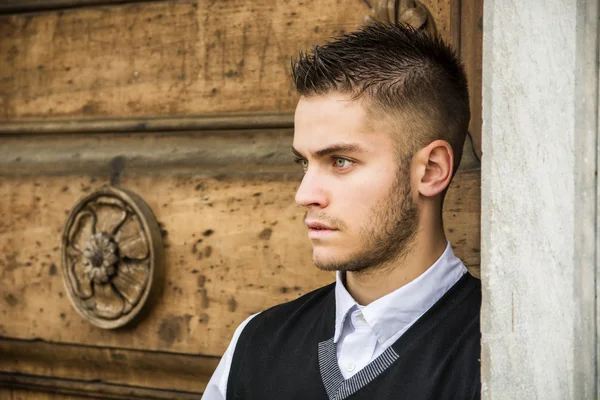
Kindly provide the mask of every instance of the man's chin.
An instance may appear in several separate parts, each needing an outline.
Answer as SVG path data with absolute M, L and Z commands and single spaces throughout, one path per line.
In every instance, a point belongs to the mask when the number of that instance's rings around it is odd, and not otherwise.
M 316 267 L 322 270 L 327 271 L 336 271 L 339 264 L 340 264 L 339 259 L 330 254 L 322 254 L 325 252 L 314 249 L 313 252 L 313 262 Z
M 317 254 L 316 251 L 313 255 L 313 262 L 318 269 L 325 271 L 355 271 L 363 268 L 360 266 L 356 265 L 356 261 L 354 257 L 329 255 Z
M 314 261 L 314 265 L 319 269 L 323 271 L 338 271 L 339 269 L 339 264 L 325 263 Z

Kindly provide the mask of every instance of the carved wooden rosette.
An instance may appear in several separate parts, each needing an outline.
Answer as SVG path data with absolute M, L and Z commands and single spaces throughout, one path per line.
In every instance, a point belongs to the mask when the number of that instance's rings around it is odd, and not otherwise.
M 431 14 L 424 4 L 417 0 L 371 0 L 370 3 L 372 11 L 370 15 L 365 16 L 365 23 L 382 22 L 402 23 L 407 24 L 415 28 L 424 30 L 433 35 L 437 33 L 434 20 Z
M 94 325 L 107 329 L 118 328 L 130 322 L 140 311 L 148 299 L 158 270 L 162 267 L 162 238 L 158 224 L 151 210 L 141 198 L 129 191 L 112 187 L 105 187 L 85 197 L 77 203 L 70 214 L 62 236 L 62 263 L 63 279 L 71 302 L 76 311 Z

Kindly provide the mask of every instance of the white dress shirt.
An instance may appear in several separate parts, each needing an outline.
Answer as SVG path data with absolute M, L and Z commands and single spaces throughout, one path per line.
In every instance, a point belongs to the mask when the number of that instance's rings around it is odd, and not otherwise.
M 341 273 L 336 274 L 335 298 L 336 302 L 336 315 L 334 340 L 336 344 L 338 365 L 344 379 L 348 379 L 373 361 L 391 345 L 452 287 L 467 271 L 461 260 L 455 256 L 448 242 L 445 251 L 436 262 L 419 277 L 402 287 L 365 306 L 359 305 L 346 290 Z M 209 382 L 202 398 L 204 400 L 225 400 L 228 379 L 235 348 L 240 335 L 247 324 L 257 313 L 246 319 L 236 330 L 227 349 Z

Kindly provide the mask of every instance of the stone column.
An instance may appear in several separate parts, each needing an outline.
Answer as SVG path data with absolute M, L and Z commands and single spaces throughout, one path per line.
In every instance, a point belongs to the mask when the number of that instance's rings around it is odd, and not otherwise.
M 598 293 L 598 190 L 597 177 L 598 137 L 598 0 L 533 0 L 529 1 L 485 0 L 484 5 L 483 75 L 482 240 L 482 272 L 483 292 L 482 323 L 482 398 L 490 399 L 598 399 Z

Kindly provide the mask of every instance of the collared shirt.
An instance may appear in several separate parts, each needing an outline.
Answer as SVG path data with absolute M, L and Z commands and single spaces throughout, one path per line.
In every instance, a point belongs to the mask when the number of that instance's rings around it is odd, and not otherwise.
M 447 243 L 446 249 L 437 261 L 415 280 L 365 306 L 359 305 L 348 292 L 342 281 L 342 274 L 337 273 L 335 290 L 336 304 L 336 318 L 334 340 L 336 344 L 338 364 L 343 377 L 348 379 L 370 363 L 394 343 L 467 272 L 461 260 L 455 256 L 449 243 Z
M 336 315 L 334 341 L 336 343 L 338 364 L 343 377 L 347 380 L 376 358 L 391 345 L 452 287 L 467 271 L 462 261 L 455 256 L 448 242 L 445 251 L 435 263 L 416 279 L 391 293 L 365 306 L 359 305 L 346 290 L 341 273 L 336 274 L 335 296 L 336 302 Z M 203 396 L 203 400 L 225 400 L 226 394 L 227 382 L 235 348 L 240 335 L 245 327 L 256 314 L 246 319 L 236 330 L 227 349 L 209 382 Z

